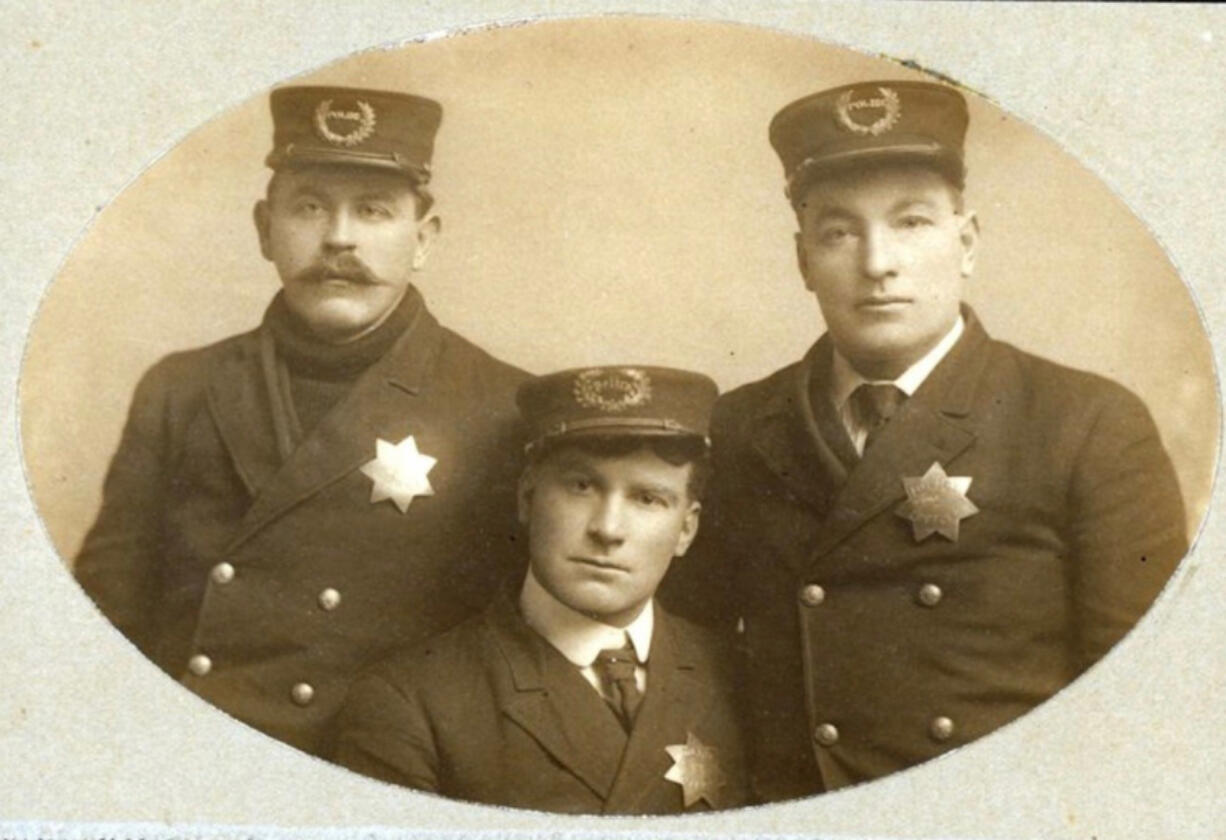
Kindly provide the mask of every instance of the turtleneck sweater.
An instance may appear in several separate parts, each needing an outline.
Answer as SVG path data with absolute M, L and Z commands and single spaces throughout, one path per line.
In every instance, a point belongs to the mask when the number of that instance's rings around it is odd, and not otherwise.
M 344 398 L 356 381 L 371 365 L 384 356 L 411 326 L 423 307 L 422 297 L 414 287 L 410 286 L 399 304 L 377 328 L 355 340 L 340 344 L 329 343 L 319 338 L 285 304 L 283 291 L 277 294 L 266 311 L 263 324 L 273 336 L 279 368 L 287 379 L 291 405 L 285 407 L 291 416 L 290 423 L 296 442 L 311 431 L 328 412 Z

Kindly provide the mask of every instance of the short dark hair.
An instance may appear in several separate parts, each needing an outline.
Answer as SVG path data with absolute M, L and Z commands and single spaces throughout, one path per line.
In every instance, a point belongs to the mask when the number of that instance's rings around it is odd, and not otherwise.
M 427 215 L 434 203 L 434 197 L 425 185 L 416 182 L 405 174 L 403 177 L 417 198 L 416 217 L 419 221 Z M 271 203 L 278 183 L 284 170 L 275 169 L 266 186 L 265 199 Z M 324 165 L 315 165 L 310 167 L 300 167 L 296 171 L 311 168 L 317 169 L 328 168 Z
M 597 457 L 611 458 L 624 456 L 646 449 L 673 466 L 692 465 L 686 489 L 691 500 L 699 502 L 703 498 L 711 471 L 709 448 L 705 439 L 691 435 L 666 436 L 624 435 L 594 435 L 590 436 L 548 438 L 528 448 L 526 467 L 531 468 L 562 451 L 575 450 Z

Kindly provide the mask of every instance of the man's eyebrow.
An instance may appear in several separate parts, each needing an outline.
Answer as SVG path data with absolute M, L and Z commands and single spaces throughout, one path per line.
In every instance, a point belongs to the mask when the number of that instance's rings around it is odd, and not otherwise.
M 652 482 L 636 483 L 632 488 L 637 492 L 646 492 L 669 499 L 671 501 L 678 499 L 680 496 L 675 489 L 668 485 Z

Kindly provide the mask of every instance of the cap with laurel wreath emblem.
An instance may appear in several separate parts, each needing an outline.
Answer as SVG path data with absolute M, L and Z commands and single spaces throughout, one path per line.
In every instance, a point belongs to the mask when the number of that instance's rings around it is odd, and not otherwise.
M 383 90 L 322 86 L 293 86 L 275 89 L 269 98 L 274 127 L 273 148 L 265 163 L 273 169 L 315 165 L 335 165 L 371 167 L 405 174 L 420 186 L 429 182 L 434 142 L 442 117 L 443 107 L 434 100 L 410 94 Z
M 708 433 L 710 413 L 718 393 L 717 385 L 704 374 L 678 369 L 654 366 L 617 365 L 570 369 L 538 377 L 523 384 L 517 394 L 517 404 L 529 430 L 529 439 L 535 444 L 547 439 L 577 436 L 691 436 L 705 439 Z
M 800 98 L 780 110 L 770 122 L 769 140 L 781 160 L 787 180 L 786 193 L 795 206 L 801 202 L 808 187 L 821 175 L 855 166 L 910 159 L 934 167 L 960 189 L 964 181 L 963 146 L 969 118 L 965 98 L 950 85 L 916 81 L 884 80 L 861 82 L 825 90 Z

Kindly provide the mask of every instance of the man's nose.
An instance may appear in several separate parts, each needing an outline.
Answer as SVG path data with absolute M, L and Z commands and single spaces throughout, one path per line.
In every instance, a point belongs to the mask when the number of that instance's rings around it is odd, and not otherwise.
M 612 496 L 605 496 L 598 501 L 591 513 L 588 523 L 588 534 L 597 543 L 602 546 L 609 547 L 620 545 L 625 540 L 624 529 L 624 507 L 620 500 Z
M 353 217 L 347 208 L 339 207 L 329 215 L 324 242 L 330 248 L 338 250 L 353 248 L 355 244 L 353 237 L 354 230 Z
M 880 280 L 896 275 L 898 268 L 897 244 L 891 232 L 882 226 L 872 226 L 865 231 L 861 240 L 861 262 L 863 274 L 869 279 Z

